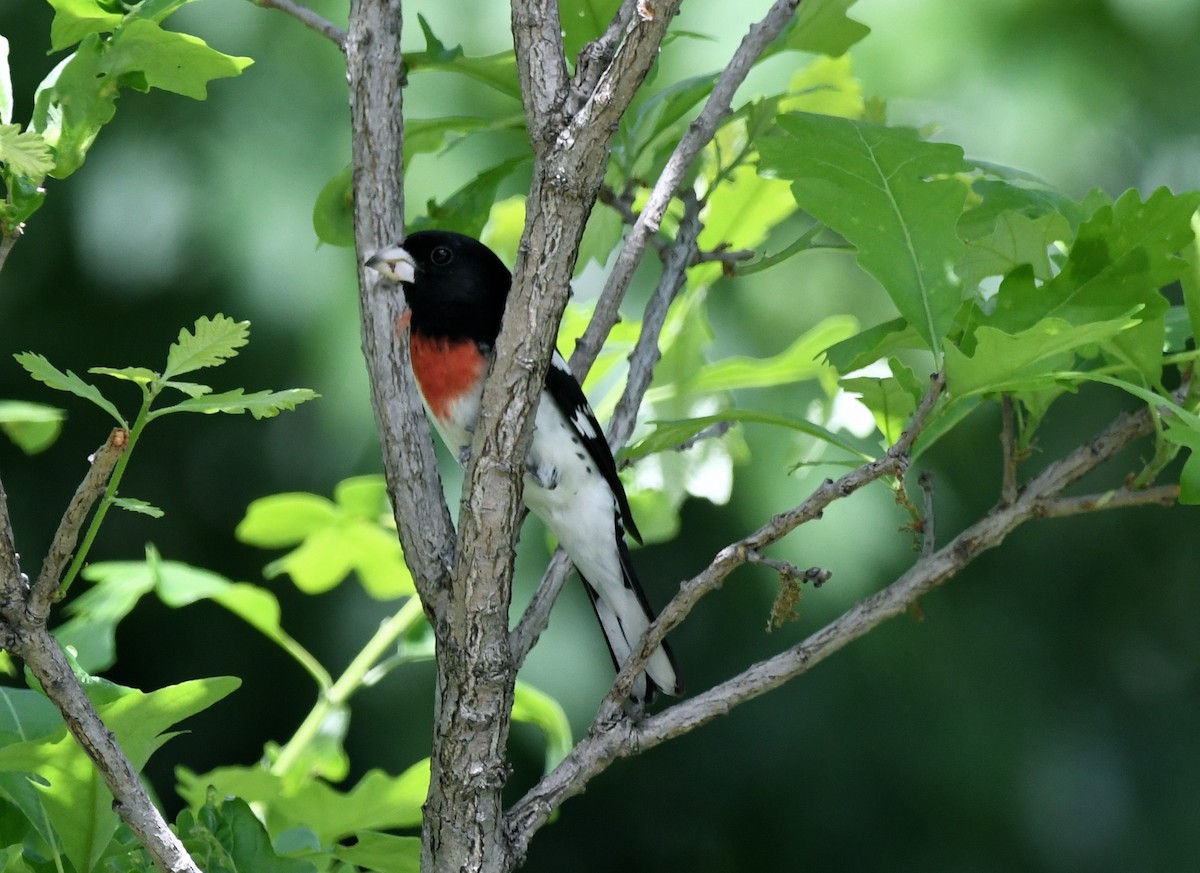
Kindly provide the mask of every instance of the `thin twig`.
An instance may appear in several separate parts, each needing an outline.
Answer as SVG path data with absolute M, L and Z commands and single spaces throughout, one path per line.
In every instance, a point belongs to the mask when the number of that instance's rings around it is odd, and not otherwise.
M 1057 518 L 1105 510 L 1154 505 L 1168 507 L 1174 505 L 1178 499 L 1180 487 L 1177 483 L 1145 489 L 1134 489 L 1122 488 L 1106 492 L 1073 497 L 1060 497 L 1042 502 L 1038 507 L 1037 515 L 1047 518 Z
M 1013 504 L 1000 504 L 942 548 L 921 559 L 887 587 L 859 603 L 796 646 L 746 669 L 741 674 L 639 723 L 614 716 L 610 697 L 597 715 L 588 734 L 562 762 L 509 811 L 508 833 L 519 856 L 531 837 L 565 799 L 582 791 L 589 780 L 618 758 L 633 755 L 692 730 L 725 713 L 738 704 L 761 695 L 789 681 L 890 618 L 907 612 L 921 596 L 954 576 L 983 551 L 997 546 L 1024 521 L 1058 510 L 1094 511 L 1121 503 L 1168 503 L 1174 498 L 1170 487 L 1138 492 L 1140 499 L 1134 501 L 1133 492 L 1118 492 L 1122 496 L 1103 500 L 1061 499 L 1055 495 L 1153 429 L 1149 409 L 1120 415 L 1103 433 L 1045 469 L 1030 482 Z M 752 537 L 724 549 L 707 569 L 682 587 L 679 596 L 666 609 L 658 622 L 666 628 L 652 627 L 644 641 L 647 646 L 655 646 L 669 626 L 676 604 L 696 585 L 706 585 L 705 577 L 728 575 L 725 566 L 758 551 Z M 629 663 L 638 670 L 645 647 Z M 861 475 L 868 465 L 849 475 Z
M 911 449 L 942 394 L 945 384 L 944 373 L 932 375 L 929 389 L 916 410 L 907 429 L 883 457 L 865 463 L 837 480 L 827 479 L 802 503 L 791 510 L 778 514 L 752 534 L 721 550 L 706 569 L 683 585 L 645 634 L 635 653 L 620 670 L 612 688 L 601 707 L 602 714 L 610 719 L 620 711 L 622 701 L 627 697 L 634 678 L 666 635 L 688 615 L 701 598 L 720 587 L 729 574 L 744 562 L 747 550 L 757 551 L 781 539 L 801 525 L 821 517 L 823 510 L 835 501 L 849 496 L 869 484 L 887 476 L 899 476 L 907 469 Z
M 32 591 L 18 566 L 6 495 L 0 483 L 0 645 L 23 660 L 48 697 L 59 710 L 69 731 L 92 761 L 115 799 L 112 804 L 160 869 L 169 873 L 199 873 L 199 870 L 150 799 L 137 772 L 99 716 L 76 677 L 59 644 L 47 628 L 48 601 L 53 596 L 65 557 L 54 555 L 46 561 L 58 568 L 44 573 Z M 100 453 L 73 500 L 54 543 L 56 548 L 63 548 L 68 536 L 73 540 L 87 510 L 105 484 L 119 449 L 108 450 L 124 431 L 117 430 Z M 49 591 L 43 589 L 43 579 L 50 579 Z M 74 534 L 63 534 L 63 528 L 73 528 Z
M 722 121 L 730 111 L 732 99 L 757 59 L 788 24 L 802 0 L 776 0 L 764 18 L 752 26 L 719 76 L 703 108 L 680 140 L 655 184 L 641 213 L 626 239 L 599 299 L 591 323 L 570 357 L 572 369 L 576 372 L 589 370 L 618 317 L 619 307 L 642 257 L 648 241 L 658 229 L 669 204 L 701 149 L 711 140 Z
M 77 489 L 62 518 L 43 563 L 41 572 L 30 593 L 28 609 L 32 620 L 44 622 L 48 619 L 52 603 L 56 600 L 63 572 L 71 558 L 82 526 L 94 503 L 103 495 L 112 472 L 128 443 L 128 432 L 121 428 L 115 428 L 105 443 L 92 456 L 90 469 Z
M 639 335 L 629 359 L 630 365 L 623 394 L 616 405 L 607 430 L 608 443 L 614 447 L 623 445 L 633 431 L 638 412 L 653 376 L 654 369 L 661 357 L 658 342 L 671 305 L 686 283 L 686 271 L 694 263 L 698 252 L 697 241 L 703 228 L 699 218 L 701 204 L 694 196 L 686 195 L 684 199 L 684 212 L 676 236 L 663 257 L 664 266 L 656 289 L 645 310 Z
M 1015 501 L 1018 495 L 1016 446 L 1013 399 L 1010 394 L 1003 394 L 1001 401 L 1002 422 L 1001 437 L 1003 465 L 1001 499 L 1003 503 L 1010 504 Z
M 20 234 L 19 231 L 11 233 L 0 233 L 0 269 L 2 269 L 9 254 Z
M 6 622 L 9 615 L 17 614 L 19 610 L 23 610 L 27 596 L 28 582 L 20 568 L 9 511 L 7 497 L 1 480 L 0 483 L 0 623 Z M 5 640 L 0 637 L 0 648 L 9 648 Z
M 922 557 L 929 557 L 935 549 L 936 543 L 933 490 L 933 472 L 925 469 L 918 477 L 917 481 L 923 496 L 923 511 L 921 521 L 921 528 L 922 544 L 921 553 Z
M 274 8 L 297 19 L 306 26 L 331 40 L 341 51 L 345 52 L 346 32 L 310 9 L 292 0 L 251 0 L 255 5 L 265 8 Z
M 664 253 L 664 269 L 655 292 L 646 309 L 638 339 L 630 356 L 630 367 L 625 389 L 616 407 L 607 431 L 607 440 L 614 451 L 628 439 L 660 355 L 658 342 L 670 305 L 684 285 L 688 268 L 696 255 L 696 240 L 702 228 L 698 218 L 700 206 L 694 198 L 690 198 L 677 236 Z M 519 667 L 548 624 L 550 611 L 570 572 L 572 566 L 560 548 L 544 574 L 528 606 L 510 635 L 510 645 L 515 665 Z

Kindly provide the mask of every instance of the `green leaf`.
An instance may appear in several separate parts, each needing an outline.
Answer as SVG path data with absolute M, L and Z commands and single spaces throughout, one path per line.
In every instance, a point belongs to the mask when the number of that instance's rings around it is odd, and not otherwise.
M 1056 213 L 1065 216 L 1072 228 L 1101 204 L 1091 204 L 1092 195 L 1081 204 L 1076 204 L 1064 195 L 1040 183 L 1035 187 L 1013 184 L 1007 181 L 985 178 L 973 181 L 969 202 L 970 208 L 963 213 L 958 222 L 958 234 L 966 241 L 971 242 L 993 233 L 998 219 L 1006 213 L 1014 213 L 1033 219 Z
M 512 713 L 512 720 L 531 724 L 541 731 L 545 739 L 545 772 L 549 772 L 569 754 L 573 745 L 570 723 L 561 705 L 550 696 L 526 683 L 518 681 L 515 686 Z
M 355 559 L 347 547 L 347 539 L 340 525 L 321 528 L 306 538 L 298 548 L 268 565 L 264 570 L 264 575 L 269 579 L 285 573 L 290 576 L 297 588 L 307 594 L 318 594 L 331 590 L 349 575 L 354 567 Z
M 117 828 L 118 818 L 112 807 L 113 799 L 90 760 L 63 726 L 50 735 L 9 745 L 0 750 L 0 772 L 34 773 L 47 784 L 38 786 L 44 808 L 61 840 L 64 853 L 78 872 L 87 873 L 98 864 Z M 152 753 L 173 735 L 162 733 L 172 725 L 216 703 L 237 688 L 239 679 L 227 677 L 189 681 L 147 693 L 126 689 L 111 701 L 96 706 L 107 728 L 112 731 L 134 767 L 140 771 Z
M 702 218 L 704 226 L 697 243 L 701 250 L 711 250 L 723 243 L 734 249 L 754 249 L 763 243 L 772 228 L 796 211 L 796 203 L 786 183 L 758 175 L 753 167 L 744 164 L 737 167 L 732 174 L 710 193 Z M 711 265 L 719 270 L 720 265 Z
M 112 32 L 123 19 L 124 15 L 109 8 L 97 0 L 47 0 L 56 11 L 51 24 L 51 50 L 55 52 L 68 48 L 90 34 Z
M 146 501 L 134 498 L 117 497 L 113 499 L 112 504 L 122 509 L 156 518 L 161 518 L 165 514 L 162 509 L 151 504 Z
M 421 823 L 421 807 L 428 792 L 430 764 L 425 758 L 398 776 L 390 776 L 380 770 L 371 770 L 348 792 L 340 792 L 317 778 L 288 790 L 282 778 L 262 768 L 224 767 L 199 775 L 182 768 L 176 771 L 179 795 L 195 808 L 203 803 L 210 785 L 221 795 L 236 796 L 263 809 L 269 831 L 279 833 L 294 827 L 308 827 L 326 845 L 365 830 L 415 827 Z
M 196 37 L 162 30 L 154 20 L 132 14 L 114 28 L 112 36 L 103 38 L 95 31 L 82 37 L 76 52 L 60 63 L 38 87 L 31 127 L 44 136 L 56 152 L 55 178 L 65 178 L 80 167 L 98 131 L 114 117 L 116 100 L 124 86 L 144 91 L 155 87 L 199 99 L 206 97 L 207 82 L 216 78 L 237 75 L 251 63 L 250 59 L 225 55 L 214 50 Z M 105 30 L 108 25 L 95 21 L 94 26 Z
M 43 404 L 22 401 L 0 400 L 0 430 L 28 455 L 36 454 L 48 448 L 59 437 L 66 414 L 63 410 Z
M 580 51 L 585 44 L 601 36 L 621 5 L 620 0 L 558 0 L 559 11 L 565 55 L 574 64 Z
M 194 859 L 204 870 L 235 873 L 316 873 L 317 865 L 307 860 L 283 857 L 277 853 L 265 828 L 245 800 L 235 797 L 230 797 L 218 804 L 211 797 L 197 815 L 181 816 L 178 829 L 186 844 L 194 844 Z
M 997 390 L 996 386 L 1004 385 L 1007 390 L 1025 380 L 1039 384 L 1046 373 L 1071 368 L 1079 350 L 1111 338 L 1122 331 L 1131 329 L 1140 322 L 1131 316 L 1141 307 L 1136 307 L 1129 315 L 1108 321 L 1096 322 L 1078 326 L 1059 318 L 1046 318 L 1027 330 L 1014 334 L 1009 334 L 992 327 L 982 326 L 975 331 L 975 348 L 969 357 L 954 346 L 947 346 L 946 355 L 947 388 L 953 395 L 960 396 Z
M 153 21 L 141 19 L 128 21 L 113 38 L 108 55 L 108 68 L 114 75 L 125 75 L 134 70 L 144 76 L 146 86 L 157 88 L 200 100 L 207 98 L 207 83 L 213 79 L 236 76 L 253 62 L 250 58 L 229 56 L 210 48 L 202 39 L 186 34 L 164 30 Z
M 975 284 L 985 277 L 1005 275 L 1023 263 L 1031 266 L 1035 279 L 1049 281 L 1053 275 L 1048 249 L 1053 244 L 1071 239 L 1071 228 L 1066 218 L 1056 211 L 1032 219 L 1019 212 L 1004 212 L 997 218 L 995 228 L 991 234 L 969 245 L 958 269 L 959 276 L 966 284 Z
M 370 474 L 342 480 L 334 487 L 334 499 L 338 506 L 350 516 L 376 522 L 385 516 L 391 516 L 391 507 L 385 477 L 378 474 Z
M 187 381 L 165 380 L 160 382 L 161 387 L 166 388 L 171 388 L 194 398 L 202 396 L 211 393 L 213 389 L 209 385 Z
M 1180 472 L 1180 488 L 1179 502 L 1183 505 L 1200 505 L 1200 433 L 1185 426 L 1172 426 L 1161 433 L 1167 442 L 1189 449 L 1189 455 Z
M 286 572 L 298 587 L 307 593 L 320 593 L 331 589 L 355 571 L 367 592 L 378 599 L 391 599 L 413 593 L 413 583 L 394 530 L 380 521 L 388 516 L 386 488 L 381 476 L 364 476 L 342 481 L 335 490 L 336 504 L 316 495 L 297 493 L 275 495 L 254 501 L 236 531 L 236 536 L 243 541 L 265 548 L 278 548 L 299 544 L 298 548 L 271 563 L 264 572 L 269 579 Z
M 278 548 L 296 545 L 319 530 L 335 522 L 339 514 L 334 504 L 325 498 L 312 494 L 296 492 L 273 495 L 255 500 L 247 508 L 246 514 L 235 530 L 235 535 L 240 541 L 262 548 Z
M 455 231 L 478 238 L 486 225 L 500 185 L 519 168 L 531 160 L 531 155 L 522 155 L 485 170 L 441 203 L 430 200 L 427 204 L 427 214 L 411 222 L 409 232 L 432 228 Z
M 764 57 L 768 57 L 782 50 L 803 51 L 835 57 L 842 55 L 854 44 L 866 37 L 870 31 L 869 27 L 846 16 L 846 10 L 857 0 L 807 0 L 800 7 L 792 22 L 786 30 L 781 43 L 777 43 Z
M 423 15 L 418 14 L 418 22 L 426 41 L 426 51 L 405 53 L 404 60 L 406 70 L 409 74 L 429 70 L 439 70 L 463 74 L 519 102 L 521 94 L 514 53 L 509 51 L 483 57 L 467 57 L 461 46 L 449 49 L 435 36 Z
M 148 385 L 158 380 L 161 375 L 145 367 L 128 367 L 122 368 L 100 367 L 91 367 L 88 372 L 94 374 L 106 375 L 124 381 L 131 381 L 141 385 Z
M 763 424 L 785 428 L 803 433 L 836 447 L 855 457 L 867 460 L 873 459 L 852 443 L 815 423 L 777 414 L 730 408 L 715 414 L 686 419 L 652 422 L 654 430 L 636 444 L 621 450 L 620 457 L 625 460 L 636 460 L 656 453 L 674 450 L 706 429 L 720 423 L 731 422 Z
M 215 318 L 201 317 L 195 322 L 194 333 L 181 328 L 177 341 L 170 346 L 165 367 L 162 376 L 167 379 L 203 368 L 219 366 L 238 354 L 237 350 L 248 343 L 249 321 L 237 322 L 219 313 Z
M 185 412 L 211 414 L 217 413 L 238 414 L 249 412 L 254 418 L 259 420 L 276 416 L 281 412 L 291 410 L 302 403 L 320 396 L 309 389 L 289 389 L 278 391 L 265 390 L 248 393 L 240 388 L 230 391 L 193 397 L 170 406 L 154 410 L 150 415 L 151 419 L 170 413 Z
M 1184 302 L 1186 307 L 1191 337 L 1200 344 L 1200 213 L 1193 213 L 1191 220 L 1193 239 L 1182 249 L 1182 255 L 1187 267 L 1182 272 L 1180 279 Z
M 900 312 L 926 342 L 940 367 L 942 342 L 958 309 L 962 293 L 953 271 L 965 248 L 955 229 L 968 191 L 962 182 L 951 176 L 968 168 L 957 145 L 923 142 L 914 130 L 833 117 L 795 114 L 779 118 L 782 135 L 767 137 L 760 143 L 761 169 L 793 181 L 793 191 L 800 206 L 855 245 L 860 265 L 881 283 Z
M 857 396 L 861 403 L 870 410 L 879 431 L 889 445 L 895 443 L 908 420 L 915 410 L 918 402 L 911 392 L 911 380 L 898 378 L 894 375 L 889 377 L 866 376 L 843 379 L 838 383 L 842 389 Z
M 350 247 L 354 246 L 353 221 L 353 166 L 348 164 L 328 181 L 319 192 L 314 206 L 312 220 L 315 233 L 321 242 L 340 247 Z
M 896 350 L 923 348 L 922 344 L 914 329 L 901 317 L 868 328 L 849 338 L 836 343 L 824 350 L 825 357 L 838 373 L 845 375 L 860 369 L 885 357 Z
M 110 415 L 124 428 L 128 426 L 114 405 L 104 397 L 96 387 L 84 381 L 70 370 L 63 372 L 54 367 L 44 356 L 30 352 L 13 355 L 18 363 L 35 379 L 56 390 L 65 391 L 88 400 L 98 406 Z
M 22 132 L 18 124 L 0 123 L 0 163 L 6 164 L 14 174 L 40 180 L 54 168 L 54 159 L 49 145 L 41 134 L 33 131 Z
M 353 846 L 338 845 L 333 848 L 334 857 L 348 864 L 380 873 L 420 873 L 421 838 L 413 836 L 399 836 L 369 831 L 356 834 L 357 840 Z
M 827 366 L 820 358 L 822 352 L 832 345 L 853 335 L 858 326 L 856 320 L 850 316 L 835 316 L 825 319 L 799 337 L 788 348 L 776 355 L 765 358 L 732 356 L 705 365 L 676 389 L 688 394 L 708 394 L 740 389 L 773 387 L 817 378 L 827 371 Z M 651 399 L 666 396 L 671 386 L 657 387 Z

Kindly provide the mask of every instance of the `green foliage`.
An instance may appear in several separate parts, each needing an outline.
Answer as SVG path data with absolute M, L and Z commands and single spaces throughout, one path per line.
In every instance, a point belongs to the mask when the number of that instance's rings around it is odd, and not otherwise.
M 56 440 L 61 431 L 65 414 L 63 410 L 46 405 L 21 401 L 8 401 L 0 400 L 0 430 L 20 448 L 25 452 L 32 455 L 45 450 Z
M 236 533 L 241 541 L 264 548 L 300 546 L 267 566 L 264 573 L 270 579 L 286 572 L 302 592 L 314 594 L 330 590 L 354 571 L 368 594 L 383 600 L 414 594 L 413 584 L 397 539 L 383 476 L 365 476 L 340 482 L 331 501 L 313 494 L 283 494 L 262 498 L 251 504 Z
M 49 858 L 64 856 L 79 873 L 93 870 L 107 853 L 119 821 L 110 794 L 89 759 L 39 692 L 7 690 L 2 693 L 9 713 L 0 724 L 0 816 L 19 814 L 29 827 L 24 837 L 39 856 Z M 191 681 L 146 693 L 91 679 L 84 684 L 106 726 L 114 733 L 133 765 L 139 769 L 173 734 L 163 733 L 172 725 L 214 704 L 238 687 L 238 680 L 229 677 Z
M 1076 201 L 1024 173 L 966 159 L 958 145 L 930 142 L 914 129 L 887 125 L 883 104 L 865 97 L 845 52 L 869 30 L 846 15 L 854 0 L 808 0 L 764 58 L 803 51 L 785 89 L 737 104 L 684 183 L 700 202 L 700 248 L 709 256 L 691 268 L 659 340 L 660 359 L 631 447 L 620 453 L 631 501 L 649 543 L 675 536 L 682 504 L 691 495 L 721 502 L 729 495 L 735 466 L 749 455 L 737 425 L 782 429 L 804 447 L 802 463 L 852 464 L 873 458 L 898 439 L 927 390 L 927 373 L 944 368 L 948 391 L 933 409 L 918 452 L 1003 395 L 1017 401 L 1019 450 L 1029 449 L 1055 400 L 1087 383 L 1127 394 L 1160 410 L 1155 457 L 1134 481 L 1147 485 L 1181 449 L 1190 454 L 1179 473 L 1183 502 L 1200 503 L 1200 422 L 1195 395 L 1178 402 L 1168 396 L 1177 369 L 1193 365 L 1200 320 L 1200 246 L 1195 237 L 1200 194 L 1127 192 L 1114 200 L 1096 191 Z M 91 586 L 70 601 L 56 635 L 90 672 L 113 666 L 119 624 L 150 593 L 172 609 L 207 600 L 228 610 L 287 653 L 315 684 L 314 704 L 290 737 L 266 745 L 261 763 L 176 773 L 187 808 L 175 827 L 203 869 L 216 871 L 417 870 L 419 841 L 379 831 L 417 827 L 429 780 L 428 758 L 395 775 L 373 768 L 351 787 L 346 739 L 356 693 L 395 670 L 431 656 L 430 634 L 397 540 L 382 476 L 355 477 L 337 484 L 332 496 L 280 493 L 252 502 L 235 534 L 245 544 L 286 552 L 265 564 L 264 579 L 317 596 L 353 578 L 392 610 L 338 675 L 288 632 L 275 590 L 165 558 L 149 545 L 142 560 L 84 563 L 108 507 L 156 517 L 164 511 L 117 491 L 129 456 L 147 424 L 166 414 L 201 412 L 274 416 L 316 396 L 308 390 L 217 390 L 191 377 L 234 358 L 248 341 L 248 324 L 216 315 L 179 332 L 161 367 L 92 367 L 96 384 L 29 351 L 16 359 L 38 382 L 93 403 L 129 432 L 129 444 L 63 584 L 80 574 Z M 128 5 L 99 0 L 53 0 L 52 47 L 75 50 L 42 82 L 30 126 L 14 125 L 6 43 L 0 38 L 0 175 L 6 188 L 0 230 L 10 237 L 42 202 L 41 182 L 77 171 L 124 88 L 165 90 L 202 99 L 211 80 L 238 74 L 248 63 L 160 25 L 187 0 L 152 0 Z M 5 869 L 146 870 L 148 862 L 113 818 L 93 773 L 38 691 L 0 689 L 0 809 L 19 823 L 2 829 Z M 714 327 L 713 290 L 728 274 L 800 269 L 792 259 L 817 249 L 849 251 L 895 309 L 869 328 L 847 315 L 825 315 L 775 354 L 730 355 Z M 604 177 L 608 195 L 589 220 L 577 267 L 607 263 L 620 241 L 629 210 L 639 209 L 674 148 L 713 90 L 717 70 L 697 69 L 671 82 L 659 69 L 619 126 Z M 419 169 L 466 139 L 509 145 L 526 128 L 513 52 L 474 56 L 444 41 L 419 17 L 425 48 L 405 55 L 409 75 L 458 75 L 497 97 L 466 114 L 406 120 L 405 162 Z M 531 164 L 532 151 L 498 156 L 455 191 L 439 191 L 410 222 L 481 236 L 512 259 L 524 220 L 523 197 L 497 198 Z M 89 682 L 103 713 L 140 764 L 165 741 L 170 725 L 227 694 L 236 680 L 203 680 L 148 694 Z M 614 329 L 585 386 L 602 418 L 614 411 L 641 322 L 628 317 Z M 563 708 L 545 694 L 519 682 L 511 716 L 542 733 L 547 770 L 567 755 L 573 738 Z M 63 412 L 44 405 L 0 402 L 0 428 L 28 453 L 46 449 L 61 429 Z M 312 214 L 318 238 L 333 245 L 353 245 L 350 168 L 323 187 Z M 606 28 L 618 0 L 559 0 L 567 62 Z M 140 393 L 141 405 L 131 417 L 100 388 L 110 379 Z M 564 349 L 582 333 L 591 307 L 575 302 L 561 328 Z M 848 403 L 866 414 L 868 437 L 853 431 L 842 413 Z M 685 207 L 674 202 L 657 239 L 669 243 Z M 697 34 L 679 33 L 663 47 L 664 57 Z M 715 257 L 724 249 L 753 252 L 749 262 Z M 787 388 L 790 407 L 767 404 Z M 1163 293 L 1179 281 L 1183 303 Z

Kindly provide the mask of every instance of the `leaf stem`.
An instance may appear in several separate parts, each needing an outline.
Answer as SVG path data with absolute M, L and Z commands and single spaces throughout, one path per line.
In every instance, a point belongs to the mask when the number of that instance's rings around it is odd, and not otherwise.
M 84 565 L 89 552 L 109 509 L 117 495 L 122 478 L 139 437 L 149 420 L 149 410 L 156 394 L 143 386 L 143 401 L 137 416 L 130 429 L 124 452 L 117 461 L 102 497 L 75 554 L 60 583 L 58 598 L 64 596 Z
M 395 644 L 423 615 L 422 601 L 416 596 L 411 596 L 397 612 L 382 622 L 376 632 L 332 685 L 320 693 L 316 703 L 294 734 L 280 750 L 270 768 L 271 773 L 284 777 L 300 762 L 306 749 L 315 741 L 327 719 L 340 708 L 365 684 L 365 678 L 375 664 L 380 661 Z

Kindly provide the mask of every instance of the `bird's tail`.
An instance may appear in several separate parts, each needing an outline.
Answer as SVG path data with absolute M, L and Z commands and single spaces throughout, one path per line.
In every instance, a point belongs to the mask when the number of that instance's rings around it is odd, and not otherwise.
M 615 666 L 618 670 L 628 660 L 634 649 L 655 617 L 632 565 L 629 549 L 619 535 L 617 539 L 622 575 L 622 587 L 618 589 L 612 585 L 596 587 L 585 577 L 583 581 L 603 631 Z M 635 680 L 630 696 L 635 702 L 650 702 L 658 692 L 673 696 L 683 693 L 678 667 L 668 645 L 664 640 L 651 656 L 644 670 Z

